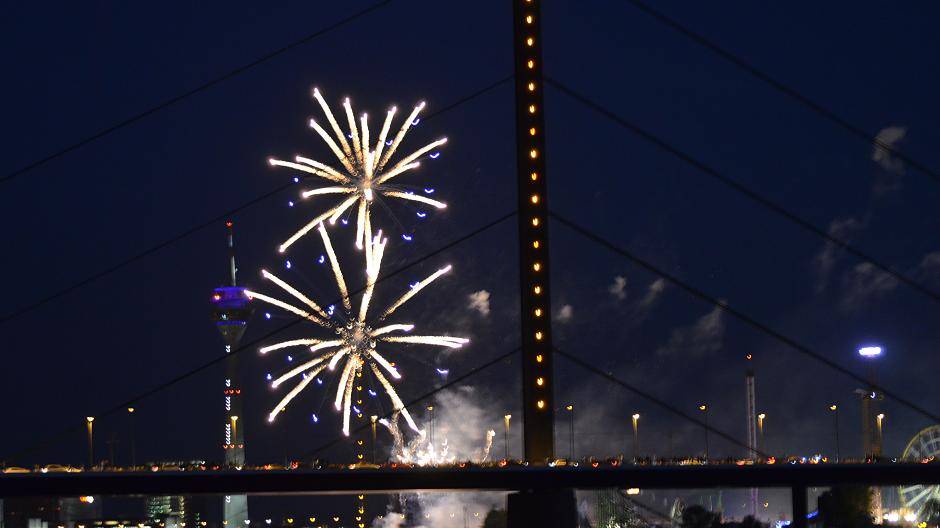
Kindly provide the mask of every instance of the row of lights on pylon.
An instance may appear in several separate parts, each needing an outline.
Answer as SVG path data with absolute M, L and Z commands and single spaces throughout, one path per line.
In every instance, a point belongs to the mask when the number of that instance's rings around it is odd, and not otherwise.
M 543 245 L 544 201 L 538 190 L 545 188 L 540 171 L 542 165 L 540 147 L 541 141 L 540 118 L 541 102 L 536 47 L 537 22 L 532 7 L 534 0 L 521 0 L 523 4 L 523 16 L 525 31 L 522 32 L 523 48 L 529 54 L 525 59 L 526 94 L 528 98 L 525 115 L 529 117 L 528 137 L 529 141 L 528 157 L 531 169 L 529 172 L 531 193 L 528 199 L 533 253 L 531 267 L 534 277 L 531 286 L 537 300 L 532 308 L 536 323 L 534 327 L 534 339 L 541 343 L 545 337 L 542 322 L 548 315 L 541 302 L 543 290 L 542 281 L 538 278 L 543 266 L 538 255 L 542 252 Z M 534 358 L 537 375 L 535 381 L 537 390 L 547 387 L 547 374 L 543 368 L 544 356 L 538 353 Z M 537 410 L 547 409 L 546 399 L 539 397 L 536 402 Z
M 364 419 L 362 393 L 363 388 L 362 383 L 362 374 L 361 367 L 355 372 L 356 382 L 355 388 L 357 399 L 356 398 L 357 407 L 356 418 L 360 421 Z M 362 517 L 365 511 L 365 496 L 361 494 L 357 496 L 358 501 L 357 510 L 358 514 L 355 518 L 358 528 L 364 528 L 365 524 Z M 361 433 L 356 441 L 356 462 L 361 464 L 364 460 L 364 443 Z M 363 428 L 359 427 L 357 429 L 361 430 Z

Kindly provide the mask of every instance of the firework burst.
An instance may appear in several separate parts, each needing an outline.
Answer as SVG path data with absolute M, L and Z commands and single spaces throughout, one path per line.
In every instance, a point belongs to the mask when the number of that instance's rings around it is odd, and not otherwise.
M 446 138 L 439 139 L 394 162 L 390 163 L 408 131 L 417 122 L 418 116 L 425 105 L 422 101 L 413 109 L 391 141 L 387 139 L 396 111 L 395 106 L 388 111 L 374 148 L 371 143 L 367 114 L 362 114 L 357 125 L 349 99 L 343 102 L 349 130 L 349 141 L 318 89 L 314 88 L 313 95 L 321 107 L 333 132 L 333 137 L 313 118 L 308 124 L 317 132 L 339 161 L 341 167 L 337 168 L 306 157 L 296 156 L 293 161 L 269 159 L 271 165 L 291 168 L 324 180 L 326 185 L 302 192 L 301 196 L 305 199 L 316 196 L 339 195 L 339 200 L 321 212 L 278 247 L 279 251 L 284 252 L 299 239 L 326 220 L 333 225 L 348 209 L 357 208 L 357 222 L 356 246 L 361 249 L 368 241 L 372 210 L 375 203 L 387 198 L 422 203 L 440 209 L 447 207 L 445 203 L 416 194 L 389 182 L 394 178 L 419 167 L 418 159 L 447 142 Z
M 380 234 L 372 236 L 369 223 L 364 224 L 365 233 L 366 283 L 358 310 L 354 310 L 342 271 L 322 220 L 317 226 L 332 268 L 336 284 L 342 299 L 343 309 L 342 314 L 331 315 L 310 298 L 270 272 L 262 269 L 262 275 L 304 306 L 300 307 L 254 291 L 247 292 L 251 298 L 279 307 L 333 334 L 328 337 L 312 337 L 285 341 L 262 347 L 261 354 L 285 348 L 307 346 L 312 356 L 273 380 L 270 385 L 275 388 L 300 376 L 300 380 L 269 413 L 268 420 L 272 421 L 318 375 L 325 370 L 341 372 L 334 400 L 335 409 L 343 413 L 343 432 L 348 436 L 354 381 L 366 369 L 370 370 L 391 401 L 394 409 L 399 412 L 413 430 L 420 431 L 386 374 L 396 380 L 402 378 L 397 369 L 379 350 L 384 344 L 409 343 L 458 348 L 469 342 L 469 339 L 447 336 L 410 335 L 413 324 L 389 324 L 386 319 L 421 290 L 442 275 L 450 271 L 452 266 L 446 266 L 414 285 L 379 315 L 370 317 L 369 310 L 387 240 Z

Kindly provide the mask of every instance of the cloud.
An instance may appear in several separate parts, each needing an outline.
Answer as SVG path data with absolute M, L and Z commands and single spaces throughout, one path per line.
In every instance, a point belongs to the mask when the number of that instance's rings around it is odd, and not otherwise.
M 852 310 L 884 296 L 894 290 L 898 286 L 898 281 L 890 275 L 879 270 L 873 265 L 867 262 L 856 265 L 843 279 L 843 295 L 840 303 L 843 309 Z
M 648 286 L 646 295 L 638 302 L 640 309 L 646 309 L 653 305 L 658 299 L 666 286 L 666 281 L 662 277 L 654 281 Z
M 829 279 L 840 254 L 840 248 L 836 245 L 827 241 L 813 260 L 813 267 L 816 274 L 816 289 L 817 293 L 824 291 L 828 285 Z M 854 217 L 835 218 L 828 227 L 828 234 L 833 237 L 845 241 L 849 241 L 853 235 L 864 229 L 866 223 Z
M 886 171 L 896 174 L 903 174 L 905 168 L 904 162 L 894 157 L 890 151 L 885 146 L 895 150 L 897 144 L 905 137 L 908 128 L 901 126 L 888 126 L 879 131 L 875 138 L 876 145 L 873 148 L 871 159 L 880 165 Z
M 556 315 L 555 320 L 560 323 L 567 323 L 572 319 L 573 315 L 573 307 L 569 304 L 564 304 L 558 311 Z
M 468 307 L 469 309 L 478 311 L 484 318 L 490 314 L 490 293 L 486 290 L 481 290 L 468 295 Z
M 626 291 L 627 279 L 622 276 L 615 276 L 614 281 L 608 288 L 609 293 L 615 298 L 619 300 L 624 300 L 626 297 Z
M 668 343 L 657 350 L 657 355 L 662 356 L 671 355 L 675 353 L 682 353 L 688 356 L 701 356 L 721 349 L 725 332 L 724 311 L 716 305 L 712 311 L 698 319 L 694 324 L 674 330 L 671 335 Z
M 940 284 L 940 251 L 934 251 L 924 256 L 919 265 L 917 271 L 926 283 L 931 284 Z

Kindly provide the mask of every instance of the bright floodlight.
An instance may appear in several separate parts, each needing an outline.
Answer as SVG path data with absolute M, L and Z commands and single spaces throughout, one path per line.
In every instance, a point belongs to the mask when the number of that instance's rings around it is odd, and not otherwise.
M 866 346 L 858 349 L 858 353 L 862 356 L 868 358 L 877 357 L 882 354 L 882 347 L 878 346 Z

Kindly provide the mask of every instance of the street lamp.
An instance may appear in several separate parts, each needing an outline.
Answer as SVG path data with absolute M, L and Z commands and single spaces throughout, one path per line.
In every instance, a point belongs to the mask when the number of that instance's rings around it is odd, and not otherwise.
M 709 446 L 708 423 L 708 408 L 706 404 L 701 403 L 698 408 L 703 414 L 704 418 L 704 438 L 705 446 L 704 457 L 706 461 L 708 460 Z
M 372 415 L 370 418 L 371 425 L 372 455 L 372 463 L 376 465 L 376 451 L 377 429 L 377 424 L 378 416 Z
M 136 436 L 134 418 L 134 414 L 136 410 L 134 407 L 128 407 L 127 410 L 129 422 L 130 434 L 131 464 L 132 468 L 136 466 Z
M 885 413 L 880 413 L 876 416 L 876 420 L 878 435 L 878 445 L 881 446 L 883 445 L 883 421 L 885 417 Z
M 636 464 L 638 460 L 639 449 L 638 426 L 638 422 L 640 418 L 640 414 L 635 412 L 632 416 L 633 438 L 633 455 L 634 463 Z
M 568 404 L 565 408 L 569 413 L 569 459 L 572 460 L 574 459 L 574 408 L 573 404 Z
M 507 461 L 509 458 L 509 438 L 510 426 L 511 414 L 504 414 L 504 441 L 505 455 L 504 457 Z
M 757 415 L 758 423 L 757 422 L 758 428 L 758 434 L 759 432 L 758 438 L 759 450 L 764 450 L 764 428 L 763 424 L 766 417 L 766 413 L 761 413 Z
M 238 443 L 237 428 L 237 422 L 239 419 L 239 417 L 234 415 L 230 417 L 232 433 L 232 441 L 233 447 L 237 447 Z
M 426 408 L 428 412 L 429 420 L 429 445 L 432 446 L 434 445 L 434 408 L 432 405 L 428 405 Z
M 93 447 L 93 423 L 95 419 L 93 416 L 87 416 L 86 419 L 87 434 L 88 444 L 88 466 L 90 470 L 94 466 Z
M 839 429 L 838 408 L 837 404 L 830 404 L 829 410 L 833 413 L 834 421 L 834 433 L 836 452 L 836 461 L 839 461 L 841 459 L 840 452 Z

